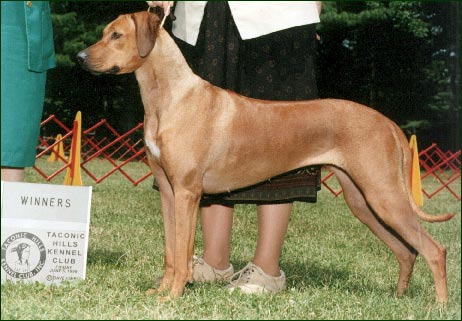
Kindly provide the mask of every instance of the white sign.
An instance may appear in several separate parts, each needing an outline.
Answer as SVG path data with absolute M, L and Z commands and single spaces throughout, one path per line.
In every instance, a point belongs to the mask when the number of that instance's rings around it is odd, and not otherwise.
M 1 181 L 1 282 L 22 280 L 26 282 L 38 281 L 47 284 L 57 284 L 63 281 L 69 281 L 85 278 L 89 232 L 90 211 L 92 188 L 60 185 L 7 182 Z

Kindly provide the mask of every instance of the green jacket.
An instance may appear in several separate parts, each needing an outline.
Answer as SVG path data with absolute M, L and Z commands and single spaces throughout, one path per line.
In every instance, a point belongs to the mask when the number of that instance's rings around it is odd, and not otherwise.
M 55 67 L 55 56 L 53 38 L 53 33 L 50 7 L 48 1 L 24 1 L 24 5 L 26 21 L 26 30 L 28 42 L 29 57 L 28 68 L 33 71 L 44 71 L 49 69 Z
M 55 67 L 55 55 L 53 39 L 53 31 L 52 27 L 50 6 L 48 1 L 1 1 L 1 9 L 2 27 L 10 25 L 17 25 L 26 34 L 27 44 L 11 43 L 6 46 L 8 48 L 2 48 L 2 54 L 4 54 L 4 50 L 14 50 L 16 46 L 27 46 L 27 50 L 28 70 L 36 72 L 42 72 Z

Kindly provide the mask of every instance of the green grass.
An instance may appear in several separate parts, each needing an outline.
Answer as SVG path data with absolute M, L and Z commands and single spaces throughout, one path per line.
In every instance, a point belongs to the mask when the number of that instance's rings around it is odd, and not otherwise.
M 97 186 L 84 174 L 84 184 L 93 186 L 87 278 L 83 281 L 50 287 L 39 284 L 2 284 L 1 301 L 1 319 L 448 319 L 461 320 L 461 266 L 460 213 L 450 222 L 430 224 L 422 223 L 432 236 L 448 249 L 447 266 L 448 274 L 449 304 L 445 309 L 434 303 L 434 283 L 430 272 L 422 257 L 418 257 L 408 293 L 403 298 L 396 298 L 394 293 L 397 280 L 398 264 L 393 254 L 363 225 L 356 220 L 347 208 L 342 197 L 334 198 L 326 189 L 320 192 L 317 204 L 295 203 L 280 265 L 287 275 L 288 291 L 276 295 L 248 296 L 237 293 L 229 294 L 223 288 L 223 284 L 187 285 L 183 298 L 163 303 L 155 296 L 144 296 L 145 290 L 153 286 L 163 270 L 163 233 L 158 194 L 151 189 L 151 178 L 134 188 L 121 174 L 115 174 Z M 232 246 L 232 261 L 236 269 L 240 269 L 252 258 L 256 236 L 256 209 L 250 205 L 238 205 L 235 210 Z M 424 209 L 431 213 L 460 212 L 460 203 L 445 191 L 431 200 L 425 200 Z M 30 182 L 45 182 L 35 171 L 28 170 L 26 179 Z M 196 253 L 202 253 L 200 225 L 196 239 Z M 139 169 L 139 177 L 145 173 L 145 166 L 135 164 L 131 170 Z M 39 160 L 39 167 L 56 166 Z M 61 176 L 51 182 L 59 185 L 62 181 Z

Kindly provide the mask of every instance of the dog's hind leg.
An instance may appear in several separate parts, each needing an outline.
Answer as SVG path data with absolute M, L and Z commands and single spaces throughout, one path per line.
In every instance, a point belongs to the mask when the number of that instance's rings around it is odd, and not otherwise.
M 369 182 L 368 186 L 374 186 L 375 190 L 370 190 L 364 191 L 364 195 L 367 202 L 372 210 L 382 222 L 392 229 L 407 243 L 415 249 L 424 258 L 432 272 L 434 280 L 436 293 L 436 301 L 442 303 L 446 303 L 448 299 L 446 275 L 446 250 L 439 244 L 427 233 L 418 220 L 418 215 L 413 210 L 411 206 L 409 196 L 405 189 L 397 184 L 391 184 L 391 180 L 374 178 L 374 182 Z
M 396 256 L 399 264 L 399 275 L 397 289 L 397 295 L 399 296 L 403 295 L 408 287 L 410 278 L 412 274 L 413 269 L 417 254 L 413 248 L 406 244 L 398 237 L 378 220 L 368 206 L 364 197 L 356 186 L 348 176 L 348 175 L 341 170 L 334 167 L 328 167 L 336 176 L 343 190 L 344 198 L 347 204 L 355 216 L 364 224 L 381 240 L 389 247 Z
M 187 280 L 188 282 L 193 283 L 193 279 L 194 265 L 193 260 L 194 250 L 194 246 L 196 231 L 196 225 L 198 212 L 199 208 L 198 204 L 194 207 L 193 211 L 193 215 L 191 223 L 192 224 L 191 229 L 191 234 L 189 239 L 188 250 L 188 276 Z

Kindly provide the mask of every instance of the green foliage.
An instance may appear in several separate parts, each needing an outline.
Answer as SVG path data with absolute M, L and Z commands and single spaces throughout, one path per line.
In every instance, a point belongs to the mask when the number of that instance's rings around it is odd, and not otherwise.
M 413 121 L 408 121 L 406 124 L 401 126 L 402 129 L 412 134 L 416 134 L 416 132 L 420 129 L 426 129 L 430 127 L 431 127 L 431 123 L 429 121 L 425 120 L 411 120 Z
M 360 102 L 375 108 L 399 124 L 409 133 L 416 133 L 425 146 L 435 141 L 444 148 L 459 149 L 458 116 L 460 112 L 457 64 L 459 53 L 457 46 L 457 16 L 460 9 L 457 3 L 436 3 L 389 1 L 369 2 L 337 3 L 326 2 L 318 29 L 323 41 L 319 46 L 319 67 L 318 74 L 321 97 L 331 97 L 344 98 Z
M 390 2 L 389 7 L 392 14 L 391 17 L 395 27 L 399 30 L 403 30 L 413 35 L 418 38 L 425 38 L 430 34 L 430 30 L 431 24 L 427 21 L 425 21 L 425 16 L 422 10 L 422 6 L 421 2 L 415 2 L 411 1 L 407 2 L 395 1 L 397 2 Z
M 81 35 L 86 33 L 85 32 L 84 24 L 76 19 L 77 15 L 75 12 L 60 14 L 52 14 L 52 20 L 55 30 L 59 30 L 59 32 L 54 34 L 55 49 L 57 53 L 56 59 L 58 68 L 63 68 L 75 66 L 75 62 L 72 58 L 76 52 L 85 48 L 85 45 L 81 39 Z

